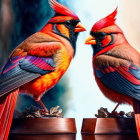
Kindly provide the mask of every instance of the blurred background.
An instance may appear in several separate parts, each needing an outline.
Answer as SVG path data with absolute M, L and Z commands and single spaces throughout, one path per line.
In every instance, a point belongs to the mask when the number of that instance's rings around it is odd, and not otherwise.
M 116 104 L 112 102 L 105 98 L 99 89 L 96 84 L 93 76 L 92 63 L 92 55 L 93 53 L 91 47 L 84 45 L 85 39 L 88 35 L 91 28 L 96 21 L 106 16 L 112 12 L 118 5 L 118 13 L 116 23 L 123 29 L 124 33 L 130 44 L 140 52 L 140 41 L 139 37 L 140 31 L 140 22 L 139 18 L 140 10 L 140 0 L 105 0 L 107 1 L 99 0 L 59 0 L 59 2 L 65 5 L 75 12 L 79 17 L 84 26 L 87 28 L 87 32 L 81 33 L 78 38 L 77 43 L 77 50 L 76 55 L 69 68 L 66 73 L 56 86 L 44 95 L 42 99 L 47 108 L 58 105 L 62 108 L 66 117 L 75 117 L 77 122 L 77 127 L 80 131 L 82 120 L 82 118 L 93 118 L 97 111 L 100 107 L 106 107 L 109 111 L 113 110 Z M 48 0 L 0 0 L 0 64 L 0 68 L 4 64 L 8 56 L 13 49 L 25 39 L 32 34 L 36 32 L 42 28 L 50 17 L 54 14 L 53 13 L 48 3 Z M 31 97 L 24 95 L 20 95 L 17 102 L 16 107 L 17 110 L 22 111 L 26 106 L 28 107 L 32 104 L 38 106 L 38 105 Z M 117 111 L 123 110 L 127 112 L 132 110 L 131 106 L 125 105 L 120 105 Z

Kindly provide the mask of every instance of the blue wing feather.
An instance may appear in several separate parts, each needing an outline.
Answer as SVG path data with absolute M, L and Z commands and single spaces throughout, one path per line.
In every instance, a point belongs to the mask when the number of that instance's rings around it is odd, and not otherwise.
M 55 70 L 55 65 L 54 61 L 52 57 L 45 58 L 33 56 L 26 55 L 28 56 L 18 56 L 8 60 L 6 64 L 3 68 L 0 75 L 0 97 L 9 92 L 31 81 L 42 75 L 49 73 Z
M 131 80 L 127 80 L 131 77 L 127 78 L 127 79 L 116 70 L 113 72 L 110 71 L 109 73 L 103 73 L 102 70 L 96 69 L 95 67 L 95 72 L 97 76 L 102 82 L 105 85 L 109 88 L 118 92 L 132 97 L 133 98 L 140 100 L 140 84 L 136 84 L 132 83 Z M 135 80 L 140 80 L 140 68 L 134 65 L 130 65 L 132 66 L 128 68 L 130 69 L 128 70 L 129 74 L 131 74 L 137 79 Z M 127 74 L 126 72 L 125 74 Z M 138 82 L 140 83 L 140 81 Z
M 19 61 L 19 66 L 20 64 L 21 69 L 23 69 L 27 71 L 35 73 L 39 73 L 39 74 L 43 75 L 54 70 L 55 66 L 55 64 L 52 58 L 51 57 L 47 58 L 46 58 L 31 56 L 27 55 L 29 56 L 27 56 L 23 59 Z
M 129 67 L 129 72 L 135 77 L 140 80 L 140 68 L 131 63 L 131 67 Z

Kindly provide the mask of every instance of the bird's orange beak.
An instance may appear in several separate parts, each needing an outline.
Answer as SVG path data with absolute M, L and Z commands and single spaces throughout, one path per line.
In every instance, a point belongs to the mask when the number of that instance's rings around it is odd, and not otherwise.
M 85 43 L 86 44 L 95 45 L 96 43 L 96 39 L 91 35 L 90 35 L 86 38 Z
M 80 21 L 76 26 L 74 32 L 81 32 L 86 31 L 86 29 L 81 23 Z

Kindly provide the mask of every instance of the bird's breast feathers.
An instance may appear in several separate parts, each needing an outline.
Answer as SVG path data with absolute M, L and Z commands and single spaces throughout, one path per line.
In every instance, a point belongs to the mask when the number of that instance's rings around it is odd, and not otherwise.
M 55 67 L 54 71 L 41 76 L 38 78 L 24 85 L 22 88 L 23 89 L 29 93 L 33 95 L 34 95 L 35 98 L 39 98 L 40 93 L 42 93 L 42 94 L 46 91 L 51 88 L 56 84 L 66 71 L 69 65 L 72 58 L 69 56 L 67 50 L 64 48 L 62 48 L 56 52 L 53 57 L 55 65 Z

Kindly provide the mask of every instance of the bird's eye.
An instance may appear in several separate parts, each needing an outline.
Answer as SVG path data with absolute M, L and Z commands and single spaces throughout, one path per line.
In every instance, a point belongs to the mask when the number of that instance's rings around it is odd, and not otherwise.
M 75 26 L 81 21 L 77 20 L 72 20 L 71 22 L 73 26 Z
M 67 25 L 71 24 L 71 22 L 69 19 L 67 22 L 66 20 L 66 24 L 69 24 Z
M 95 32 L 97 33 L 92 33 L 92 35 L 100 41 L 101 41 L 105 38 L 107 34 L 103 32 Z
M 69 20 L 65 22 L 67 23 L 65 24 L 69 25 L 76 26 L 79 21 L 75 20 Z
M 101 41 L 102 45 L 102 47 L 104 47 L 108 45 L 112 40 L 112 39 L 111 35 L 106 35 L 104 39 Z
M 103 32 L 100 32 L 99 37 L 102 41 L 106 36 L 107 34 Z

